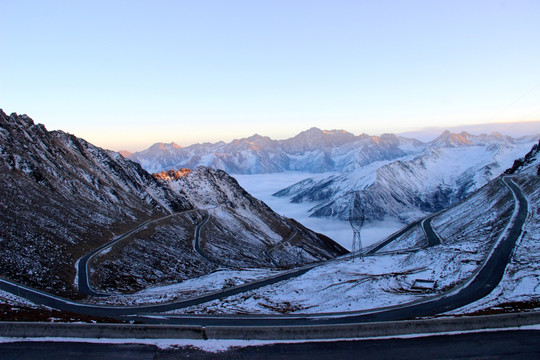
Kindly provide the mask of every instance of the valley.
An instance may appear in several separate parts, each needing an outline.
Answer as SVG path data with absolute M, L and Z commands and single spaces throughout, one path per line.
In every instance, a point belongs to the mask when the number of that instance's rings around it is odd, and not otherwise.
M 476 179 L 467 191 L 449 201 L 410 215 L 401 207 L 400 222 L 412 218 L 405 227 L 396 222 L 377 232 L 379 236 L 367 239 L 361 254 L 351 254 L 335 241 L 302 225 L 306 217 L 294 217 L 294 205 L 281 216 L 264 202 L 251 195 L 240 184 L 247 184 L 284 210 L 288 205 L 273 190 L 292 180 L 297 183 L 283 190 L 289 196 L 299 196 L 299 189 L 352 173 L 320 173 L 314 181 L 311 173 L 287 172 L 279 182 L 267 174 L 238 176 L 239 181 L 222 170 L 207 167 L 164 171 L 150 175 L 139 165 L 68 134 L 48 131 L 25 116 L 2 114 L 2 171 L 9 176 L 3 195 L 4 202 L 2 245 L 4 269 L 14 262 L 23 272 L 4 271 L 0 280 L 0 298 L 7 304 L 38 310 L 44 307 L 101 318 L 148 323 L 236 326 L 261 325 L 343 324 L 370 321 L 390 321 L 447 314 L 468 314 L 513 305 L 514 309 L 538 307 L 539 268 L 535 257 L 539 249 L 537 210 L 539 206 L 538 143 L 524 157 L 509 163 L 506 175 L 497 175 L 495 169 L 510 161 L 489 154 L 513 155 L 530 141 L 522 140 L 517 147 L 492 146 L 491 140 L 447 134 L 437 140 L 447 145 L 457 140 L 477 143 L 470 146 L 420 150 L 396 162 L 379 160 L 357 168 L 378 185 L 385 173 L 401 174 L 400 185 L 387 188 L 400 191 L 409 185 L 401 170 L 421 164 L 427 173 L 413 172 L 430 186 L 428 174 L 460 174 L 461 160 L 455 167 L 449 166 L 448 158 L 460 158 L 473 151 L 481 155 L 460 179 Z M 45 244 L 55 244 L 68 272 L 41 257 Z M 370 219 L 376 219 L 376 192 L 364 193 L 353 187 L 343 193 L 360 192 Z M 36 252 L 14 251 L 19 229 L 23 228 L 26 247 Z M 425 154 L 440 154 L 433 164 L 446 163 L 446 172 L 434 171 Z M 45 216 L 56 203 L 60 205 L 56 219 Z M 76 211 L 86 214 L 85 221 L 94 225 L 83 228 Z M 18 224 L 33 216 L 41 219 L 23 227 Z M 74 238 L 70 227 L 79 225 L 79 236 Z M 15 205 L 14 199 L 22 199 L 30 192 L 29 200 Z M 336 215 L 332 223 L 349 226 Z M 31 258 L 41 262 L 41 267 L 32 266 Z M 75 206 L 66 193 L 77 197 Z M 43 275 L 49 271 L 55 283 Z M 308 213 L 322 206 L 320 201 Z M 350 139 L 344 132 L 336 135 Z M 485 163 L 489 157 L 489 175 Z M 130 216 L 128 223 L 120 216 Z M 398 203 L 386 202 L 391 207 Z
M 455 309 L 481 298 L 496 287 L 504 273 L 507 262 L 527 217 L 528 204 L 520 189 L 508 178 L 504 178 L 477 197 L 485 199 L 491 190 L 501 193 L 492 205 L 498 207 L 500 202 L 507 195 L 515 196 L 514 209 L 501 218 L 506 225 L 492 227 L 495 232 L 477 240 L 477 244 L 446 241 L 442 244 L 429 240 L 424 250 L 415 250 L 407 254 L 381 255 L 387 259 L 382 261 L 379 256 L 365 256 L 362 260 L 343 259 L 324 264 L 314 265 L 219 292 L 189 300 L 168 302 L 154 305 L 139 305 L 135 307 L 115 307 L 99 305 L 89 305 L 68 301 L 21 289 L 25 297 L 71 311 L 112 316 L 135 314 L 138 321 L 204 324 L 234 324 L 238 326 L 246 321 L 250 323 L 281 324 L 291 323 L 300 324 L 304 321 L 330 323 L 369 320 L 387 320 L 434 314 Z M 267 305 L 260 309 L 249 309 L 250 298 L 267 299 L 268 295 L 254 295 L 249 293 L 258 289 L 279 293 L 282 286 L 292 286 L 293 291 L 285 289 L 284 294 L 293 294 L 300 289 L 309 290 L 313 287 L 306 285 L 311 282 L 322 287 L 317 290 L 317 299 L 324 299 L 324 288 L 361 285 L 370 287 L 379 285 L 384 287 L 377 289 L 357 289 L 349 299 L 360 297 L 362 305 L 369 304 L 363 296 L 371 294 L 376 297 L 372 310 L 364 312 L 359 309 L 342 312 L 332 308 L 334 316 L 319 308 L 310 316 L 305 312 L 306 308 L 296 307 L 302 315 L 291 316 L 247 318 L 237 315 L 229 319 L 201 315 L 211 307 L 213 297 L 221 299 L 233 296 L 232 301 L 240 301 L 232 306 L 239 312 L 239 306 L 248 306 L 248 312 L 265 313 L 264 308 L 283 314 L 295 308 L 294 303 L 287 301 Z M 436 293 L 425 292 L 417 293 L 405 290 L 411 285 L 410 275 L 430 276 L 425 270 L 431 270 L 431 279 L 441 264 L 471 264 L 471 262 L 481 266 L 449 267 L 435 277 L 446 280 L 440 281 Z M 388 284 L 394 287 L 393 293 L 399 298 L 390 301 L 380 298 L 381 294 L 388 293 Z M 176 309 L 186 308 L 187 313 L 194 311 L 199 315 L 195 317 L 178 315 Z M 332 289 L 332 298 L 339 301 L 343 307 L 345 296 L 336 297 L 336 289 Z M 230 300 L 220 300 L 217 306 L 231 306 Z M 15 293 L 6 282 L 2 281 L 2 288 Z M 162 313 L 158 316 L 143 315 L 149 311 Z M 193 304 L 207 304 L 201 309 L 193 309 Z M 333 306 L 327 301 L 317 301 L 318 305 Z M 401 241 L 407 236 L 403 234 L 392 241 Z M 357 274 L 358 268 L 362 269 L 365 275 Z M 398 302 L 399 306 L 393 308 L 392 301 Z M 498 236 L 496 241 L 490 240 L 494 234 Z M 296 278 L 303 286 L 295 285 Z M 483 286 L 486 282 L 492 285 L 487 288 Z M 271 284 L 280 284 L 272 287 L 265 289 Z M 306 280 L 305 276 L 317 280 Z M 231 314 L 230 307 L 225 313 Z M 216 314 L 215 308 L 209 313 Z M 503 206 L 500 211 L 507 212 Z M 475 245 L 480 251 L 474 251 Z M 447 251 L 450 244 L 452 251 Z M 318 321 L 318 314 L 323 315 Z M 409 271 L 404 264 L 411 267 Z
M 263 201 L 278 213 L 297 220 L 301 223 L 310 228 L 331 238 L 345 248 L 350 250 L 353 234 L 351 227 L 347 222 L 335 218 L 319 217 L 310 216 L 310 209 L 317 206 L 318 202 L 303 201 L 305 202 L 291 202 L 290 198 L 273 196 L 279 191 L 302 180 L 313 177 L 313 174 L 300 172 L 284 172 L 286 173 L 272 174 L 233 175 L 238 181 L 247 191 Z M 381 221 L 373 220 L 366 223 L 362 229 L 362 241 L 365 247 L 388 236 L 402 228 L 405 225 L 397 218 L 388 216 Z

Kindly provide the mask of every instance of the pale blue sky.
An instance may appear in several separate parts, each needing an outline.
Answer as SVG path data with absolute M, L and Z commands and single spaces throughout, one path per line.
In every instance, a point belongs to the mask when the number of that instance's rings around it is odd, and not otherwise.
M 540 0 L 484 1 L 255 1 L 50 1 L 0 0 L 0 107 L 7 112 L 27 113 L 50 129 L 63 129 L 101 146 L 116 149 L 142 149 L 158 141 L 174 141 L 182 145 L 206 141 L 229 140 L 257 133 L 279 139 L 288 137 L 315 125 L 324 129 L 342 128 L 355 133 L 399 132 L 426 126 L 508 121 L 540 120 Z

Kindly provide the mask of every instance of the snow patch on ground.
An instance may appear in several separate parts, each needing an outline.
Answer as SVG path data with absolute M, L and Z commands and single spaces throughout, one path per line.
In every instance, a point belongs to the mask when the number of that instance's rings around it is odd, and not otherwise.
M 196 278 L 190 279 L 177 284 L 149 288 L 132 294 L 106 297 L 102 298 L 90 299 L 89 302 L 103 304 L 128 305 L 152 304 L 166 302 L 194 297 L 250 282 L 272 276 L 278 272 L 265 269 L 248 269 L 246 270 L 220 270 L 210 274 Z
M 357 311 L 402 304 L 435 295 L 468 279 L 478 267 L 486 252 L 471 253 L 454 244 L 452 247 L 439 246 L 408 254 L 368 256 L 363 259 L 330 261 L 324 265 L 314 268 L 302 276 L 259 289 L 192 307 L 173 311 L 170 313 L 215 313 L 219 314 L 244 313 L 277 314 L 344 312 Z M 416 279 L 436 281 L 435 289 L 420 291 L 410 289 Z
M 0 290 L 0 304 L 4 304 L 16 306 L 20 306 L 34 308 L 38 308 L 39 306 L 33 303 L 26 299 L 2 290 Z
M 79 276 L 79 265 L 80 259 L 77 259 L 74 266 L 75 266 L 75 274 L 74 281 L 73 283 L 75 288 L 77 289 L 79 288 L 78 284 Z

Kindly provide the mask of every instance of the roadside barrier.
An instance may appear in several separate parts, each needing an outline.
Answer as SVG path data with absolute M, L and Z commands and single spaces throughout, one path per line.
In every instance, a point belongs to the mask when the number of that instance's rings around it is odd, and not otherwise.
M 392 336 L 412 334 L 430 334 L 477 330 L 513 328 L 524 326 L 540 324 L 540 311 L 531 312 L 478 316 L 466 316 L 417 320 L 380 322 L 352 324 L 299 326 L 205 326 L 120 324 L 73 323 L 0 322 L 0 337 L 24 338 L 29 337 L 85 338 L 136 339 L 227 339 L 250 340 L 297 340 L 320 339 L 336 339 Z

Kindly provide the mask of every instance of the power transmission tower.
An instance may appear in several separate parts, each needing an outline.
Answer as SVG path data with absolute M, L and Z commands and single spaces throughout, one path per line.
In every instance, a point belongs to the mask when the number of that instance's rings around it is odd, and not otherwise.
M 354 197 L 350 209 L 349 217 L 349 221 L 353 231 L 352 256 L 354 262 L 355 258 L 359 256 L 363 259 L 362 255 L 361 229 L 364 223 L 365 219 L 364 213 L 364 209 L 361 202 L 361 198 L 358 196 L 358 192 L 354 192 Z

